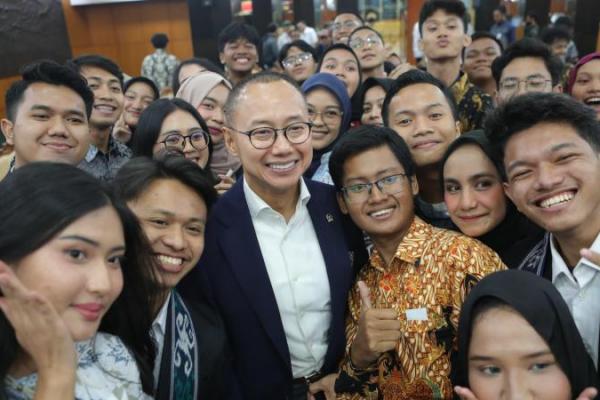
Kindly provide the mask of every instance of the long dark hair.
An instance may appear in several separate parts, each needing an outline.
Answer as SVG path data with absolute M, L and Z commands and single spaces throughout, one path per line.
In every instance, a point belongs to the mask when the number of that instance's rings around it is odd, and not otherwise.
M 190 103 L 178 98 L 171 99 L 159 99 L 150 104 L 141 114 L 137 125 L 135 134 L 132 138 L 131 143 L 131 147 L 134 157 L 140 156 L 153 157 L 153 148 L 159 136 L 163 121 L 172 113 L 178 110 L 181 110 L 189 113 L 196 119 L 200 126 L 205 132 L 209 132 L 208 128 L 204 120 L 196 109 Z M 212 153 L 212 142 L 209 140 L 208 146 L 209 152 L 207 167 L 210 163 Z
M 75 167 L 64 164 L 45 162 L 37 162 L 22 166 L 0 183 L 0 196 L 3 205 L 0 209 L 0 259 L 10 264 L 15 264 L 25 257 L 43 246 L 73 222 L 91 212 L 106 206 L 114 207 L 122 223 L 126 246 L 125 257 L 122 264 L 123 290 L 102 319 L 99 330 L 118 336 L 131 352 L 138 367 L 143 390 L 149 394 L 153 394 L 153 366 L 156 349 L 149 335 L 153 318 L 152 310 L 158 302 L 158 286 L 153 273 L 154 269 L 147 267 L 154 263 L 149 246 L 135 216 L 124 204 L 115 199 L 109 190 L 93 177 Z M 4 381 L 10 367 L 15 361 L 20 348 L 14 330 L 4 315 L 0 312 L 0 399 L 5 399 Z

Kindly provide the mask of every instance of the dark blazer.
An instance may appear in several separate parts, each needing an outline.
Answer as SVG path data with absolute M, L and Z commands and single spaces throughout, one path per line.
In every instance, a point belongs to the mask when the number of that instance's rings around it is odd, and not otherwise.
M 220 400 L 231 397 L 232 384 L 231 379 L 232 371 L 230 350 L 227 344 L 224 324 L 218 312 L 214 306 L 208 303 L 207 299 L 198 297 L 194 302 L 184 301 L 187 308 L 190 313 L 197 337 L 198 351 L 198 400 L 204 400 L 209 399 Z M 173 335 L 171 323 L 171 306 L 168 307 L 167 321 L 160 367 L 156 398 L 158 400 L 169 400 L 170 391 L 172 356 L 171 350 Z M 184 400 L 196 400 L 194 399 L 180 399 Z
M 248 399 L 285 399 L 292 385 L 291 361 L 283 326 L 243 190 L 243 179 L 239 181 L 217 202 L 207 223 L 205 249 L 198 268 L 182 283 L 182 290 L 190 297 L 200 286 L 205 293 L 211 292 L 223 317 L 232 348 L 234 360 L 234 371 L 239 381 L 242 394 Z M 330 284 L 332 320 L 328 335 L 329 345 L 322 372 L 334 372 L 344 352 L 345 346 L 345 319 L 347 296 L 354 278 L 353 258 L 357 264 L 367 259 L 360 231 L 352 229 L 338 208 L 333 187 L 306 180 L 306 184 L 311 195 L 307 207 L 319 242 L 326 266 Z

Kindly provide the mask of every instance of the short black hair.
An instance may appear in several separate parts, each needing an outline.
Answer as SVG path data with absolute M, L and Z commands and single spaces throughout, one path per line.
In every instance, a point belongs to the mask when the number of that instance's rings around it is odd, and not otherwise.
M 120 67 L 112 60 L 108 58 L 101 55 L 95 54 L 91 54 L 89 55 L 83 55 L 75 58 L 67 62 L 67 66 L 68 65 L 76 70 L 81 73 L 81 69 L 86 66 L 90 66 L 98 68 L 103 70 L 107 72 L 116 77 L 119 81 L 122 89 L 124 85 L 124 78 L 123 73 Z
M 158 49 L 164 49 L 167 45 L 169 41 L 168 36 L 164 33 L 155 33 L 151 38 L 151 42 L 154 47 Z
M 357 18 L 361 23 L 363 26 L 365 22 L 362 16 L 356 12 L 352 11 L 339 11 L 334 19 L 343 14 L 350 14 Z
M 433 76 L 429 73 L 418 69 L 413 69 L 402 74 L 396 79 L 387 93 L 382 106 L 382 117 L 385 125 L 388 126 L 389 112 L 390 103 L 394 96 L 401 90 L 407 87 L 417 84 L 430 84 L 440 89 L 443 93 L 447 101 L 455 120 L 459 119 L 456 103 L 452 92 L 438 79 Z
M 123 92 L 125 93 L 128 89 L 131 86 L 136 83 L 143 83 L 150 87 L 153 93 L 153 100 L 157 100 L 160 96 L 159 91 L 155 83 L 150 79 L 145 77 L 140 76 L 138 77 L 133 77 L 126 81 L 124 85 Z
M 318 55 L 316 49 L 303 40 L 298 39 L 284 45 L 281 49 L 278 56 L 278 60 L 281 66 L 283 66 L 282 62 L 288 55 L 288 51 L 293 47 L 297 48 L 304 52 L 310 53 L 315 63 L 319 62 L 318 61 Z
M 86 113 L 89 120 L 91 114 L 94 100 L 94 96 L 89 88 L 85 79 L 78 73 L 67 67 L 50 60 L 43 60 L 24 66 L 21 72 L 21 79 L 12 83 L 5 94 L 5 103 L 7 118 L 14 123 L 16 117 L 18 108 L 23 99 L 24 93 L 31 84 L 40 82 L 58 86 L 65 86 L 77 93 L 82 99 L 85 105 Z
M 448 14 L 456 16 L 462 20 L 464 32 L 467 33 L 468 23 L 468 15 L 465 7 L 462 1 L 450 0 L 429 0 L 422 6 L 419 17 L 419 32 L 422 37 L 423 29 L 423 25 L 427 19 L 433 15 L 436 11 L 441 10 Z
M 571 36 L 569 32 L 563 27 L 559 26 L 552 27 L 547 27 L 542 33 L 540 37 L 542 41 L 548 45 L 552 45 L 555 41 L 560 40 L 564 40 L 568 42 L 571 40 Z
M 529 11 L 528 13 L 527 11 L 526 17 L 532 18 L 539 26 L 540 23 L 540 19 L 538 15 L 535 11 Z
M 282 81 L 286 82 L 296 89 L 301 96 L 305 98 L 304 94 L 296 82 L 288 75 L 271 71 L 264 71 L 251 75 L 243 79 L 237 84 L 233 88 L 230 92 L 223 108 L 226 124 L 231 124 L 233 118 L 233 114 L 238 104 L 239 97 L 247 87 L 253 84 L 264 83 L 262 84 Z
M 260 46 L 260 36 L 253 26 L 240 22 L 232 22 L 221 31 L 218 36 L 218 48 L 219 52 L 223 52 L 226 44 L 237 40 L 243 38 L 254 45 L 258 53 Z
M 553 56 L 549 47 L 544 43 L 538 39 L 532 38 L 524 38 L 512 44 L 498 57 L 492 63 L 492 74 L 496 82 L 497 87 L 499 88 L 502 73 L 506 66 L 516 58 L 527 57 L 539 58 L 543 60 L 546 67 L 551 76 L 553 86 L 559 84 L 562 70 L 562 63 L 557 57 Z
M 364 25 L 354 29 L 349 36 L 349 41 L 353 35 L 357 32 L 363 30 L 369 30 L 375 33 L 381 40 L 384 45 L 385 45 L 385 41 L 383 37 L 378 31 L 371 27 L 366 25 Z
M 564 15 L 557 18 L 554 23 L 555 26 L 562 26 L 568 28 L 572 28 L 574 25 L 572 19 L 568 16 L 567 16 Z
M 273 22 L 271 22 L 267 27 L 267 32 L 270 33 L 275 33 L 277 30 L 278 29 L 276 24 Z
M 152 183 L 160 179 L 174 179 L 191 189 L 201 197 L 205 203 L 208 212 L 217 199 L 217 193 L 213 186 L 212 177 L 195 163 L 181 156 L 169 154 L 164 154 L 156 158 L 144 157 L 136 157 L 127 162 L 118 172 L 113 183 L 113 188 L 117 196 L 125 202 L 133 201 L 141 196 Z
M 499 47 L 501 51 L 501 53 L 504 49 L 504 47 L 501 41 L 494 35 L 486 31 L 476 31 L 471 35 L 471 39 L 473 43 L 477 40 L 487 38 L 485 39 L 490 39 L 494 41 Z
M 352 157 L 372 149 L 386 146 L 390 149 L 402 166 L 406 174 L 409 179 L 415 175 L 416 168 L 409 149 L 404 140 L 393 130 L 389 128 L 370 125 L 363 125 L 356 128 L 352 128 L 343 135 L 333 149 L 329 161 L 329 172 L 332 178 L 333 183 L 337 191 L 341 191 L 343 186 L 344 172 L 344 165 L 347 160 Z
M 194 64 L 204 68 L 209 71 L 224 76 L 224 71 L 216 64 L 210 60 L 206 58 L 198 58 L 194 57 L 189 59 L 183 60 L 176 68 L 173 73 L 172 79 L 172 83 L 173 93 L 177 93 L 181 85 L 179 81 L 179 74 L 183 66 Z
M 557 123 L 571 125 L 580 137 L 588 143 L 596 152 L 600 152 L 600 123 L 597 119 L 595 111 L 584 104 L 564 94 L 552 93 L 527 93 L 516 97 L 492 111 L 485 120 L 485 130 L 499 159 L 503 161 L 506 144 L 511 137 L 540 123 Z

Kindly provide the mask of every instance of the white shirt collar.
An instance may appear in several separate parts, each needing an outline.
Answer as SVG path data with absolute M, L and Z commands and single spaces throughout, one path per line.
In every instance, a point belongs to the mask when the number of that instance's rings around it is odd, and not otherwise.
M 572 279 L 572 274 L 561 255 L 556 246 L 554 242 L 554 238 L 552 234 L 551 238 L 550 243 L 552 259 L 552 282 L 555 283 L 557 279 L 561 274 L 565 274 L 570 279 Z M 600 267 L 589 260 L 581 258 L 578 262 L 573 270 L 582 265 L 592 268 L 600 272 Z M 599 233 L 590 247 L 591 250 L 595 252 L 600 253 L 600 233 Z
M 168 311 L 168 307 L 171 296 L 170 291 L 165 301 L 152 325 L 152 330 L 164 337 L 166 330 L 166 322 Z M 160 338 L 155 338 L 158 339 Z
M 252 219 L 256 218 L 259 213 L 264 210 L 274 210 L 257 194 L 252 190 L 244 178 L 243 187 L 245 196 L 249 209 Z M 298 200 L 296 206 L 296 211 L 301 207 L 307 204 L 311 197 L 310 193 L 305 183 L 303 177 L 300 180 L 300 192 Z

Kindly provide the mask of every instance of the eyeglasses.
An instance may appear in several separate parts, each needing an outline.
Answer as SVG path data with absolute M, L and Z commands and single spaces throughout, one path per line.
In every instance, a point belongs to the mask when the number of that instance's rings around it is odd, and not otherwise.
M 312 56 L 311 54 L 307 52 L 303 52 L 296 55 L 289 56 L 282 61 L 282 64 L 284 68 L 290 68 L 298 64 L 302 64 L 306 62 L 313 57 Z
M 354 20 L 348 20 L 342 23 L 336 23 L 332 24 L 332 30 L 339 30 L 343 27 L 347 29 L 351 30 L 361 25 L 360 24 L 360 23 Z
M 284 128 L 278 129 L 270 127 L 260 127 L 247 131 L 241 131 L 231 127 L 229 129 L 248 136 L 251 145 L 257 149 L 266 149 L 270 147 L 275 143 L 278 133 L 281 131 L 290 144 L 300 144 L 305 142 L 310 136 L 312 125 L 308 122 L 296 122 Z
M 543 77 L 529 77 L 529 78 L 521 80 L 513 78 L 509 78 L 504 80 L 500 82 L 500 90 L 506 93 L 511 94 L 517 92 L 519 88 L 521 83 L 525 83 L 526 91 L 531 92 L 536 92 L 543 91 L 547 84 L 552 81 Z
M 330 123 L 335 123 L 342 118 L 343 113 L 341 110 L 333 108 L 329 109 L 325 109 L 324 111 L 319 112 L 309 107 L 308 112 L 309 119 L 313 122 L 316 120 L 317 116 L 320 116 L 323 122 Z
M 349 43 L 349 46 L 354 49 L 359 49 L 363 47 L 370 47 L 373 45 L 378 44 L 382 44 L 380 38 L 374 35 L 371 35 L 364 39 L 357 37 L 353 38 Z
M 390 195 L 402 192 L 404 189 L 403 183 L 401 178 L 407 178 L 406 174 L 401 173 L 384 177 L 374 182 L 360 183 L 344 187 L 341 189 L 347 200 L 351 203 L 358 203 L 367 201 L 372 192 L 373 186 L 376 186 L 382 194 Z
M 167 150 L 177 150 L 184 151 L 186 141 L 189 140 L 190 144 L 193 148 L 197 150 L 201 150 L 205 149 L 208 145 L 209 141 L 209 134 L 201 129 L 193 130 L 190 134 L 185 136 L 178 133 L 172 133 L 167 135 L 161 142 Z

